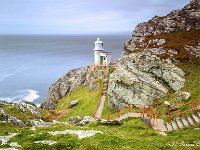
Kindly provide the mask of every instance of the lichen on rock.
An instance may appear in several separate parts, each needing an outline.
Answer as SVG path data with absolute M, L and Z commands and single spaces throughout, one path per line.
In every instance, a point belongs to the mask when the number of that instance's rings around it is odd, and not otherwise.
M 179 68 L 172 64 L 170 60 L 162 60 L 150 51 L 146 50 L 144 52 L 138 53 L 133 53 L 128 55 L 124 55 L 119 61 L 116 66 L 116 69 L 113 74 L 110 75 L 109 85 L 108 89 L 109 107 L 113 109 L 121 108 L 127 104 L 134 104 L 138 105 L 151 104 L 155 98 L 161 98 L 167 95 L 167 94 L 170 89 L 177 91 L 181 89 L 184 85 L 185 81 L 184 76 L 184 72 Z
M 133 32 L 132 37 L 129 41 L 124 44 L 124 48 L 123 55 L 118 62 L 116 66 L 116 70 L 111 74 L 108 89 L 108 103 L 110 108 L 114 110 L 128 105 L 126 104 L 134 104 L 138 107 L 142 107 L 144 105 L 152 104 L 154 99 L 164 98 L 170 91 L 179 91 L 183 87 L 185 82 L 184 75 L 185 73 L 174 64 L 180 61 L 186 61 L 190 60 L 194 63 L 194 56 L 198 61 L 200 54 L 199 48 L 200 38 L 200 1 L 196 0 L 193 0 L 183 8 L 179 10 L 174 10 L 164 17 L 156 16 L 147 22 L 138 24 Z

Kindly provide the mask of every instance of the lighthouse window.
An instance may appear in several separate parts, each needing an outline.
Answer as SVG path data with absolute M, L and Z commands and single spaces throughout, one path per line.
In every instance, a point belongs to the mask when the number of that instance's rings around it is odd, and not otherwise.
M 104 61 L 106 59 L 104 56 Z

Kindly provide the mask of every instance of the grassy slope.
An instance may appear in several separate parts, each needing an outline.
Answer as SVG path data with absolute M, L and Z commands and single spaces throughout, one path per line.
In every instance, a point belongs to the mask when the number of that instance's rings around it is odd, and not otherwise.
M 159 135 L 157 132 L 149 128 L 142 122 L 138 119 L 132 119 L 130 120 L 126 120 L 124 124 L 120 126 L 110 126 L 94 124 L 91 124 L 84 127 L 76 127 L 69 125 L 55 125 L 51 127 L 45 128 L 39 128 L 38 127 L 36 131 L 32 131 L 28 128 L 18 129 L 19 134 L 15 137 L 10 140 L 14 142 L 18 142 L 21 146 L 22 144 L 22 149 L 36 150 L 43 149 L 80 149 L 91 150 L 99 149 L 97 150 L 104 149 L 110 150 L 117 149 L 123 150 L 134 149 L 155 149 L 153 150 L 162 149 L 199 149 L 198 143 L 200 143 L 200 131 L 188 128 L 170 133 L 166 136 Z M 82 129 L 89 130 L 93 129 L 104 132 L 101 134 L 97 134 L 91 137 L 80 139 L 78 139 L 76 135 L 59 135 L 53 136 L 47 133 L 50 131 L 62 131 L 66 129 L 79 129 L 84 130 Z M 33 144 L 34 141 L 38 141 L 41 140 L 52 140 L 57 141 L 57 144 L 51 146 L 39 144 Z M 195 145 L 193 147 L 183 146 L 179 145 L 184 142 L 186 144 L 190 144 L 194 143 Z M 200 126 L 195 126 L 199 128 Z M 169 146 L 174 144 L 174 146 Z
M 67 97 L 62 98 L 56 106 L 56 111 L 60 111 L 64 113 L 59 119 L 63 121 L 64 120 L 68 120 L 69 117 L 76 116 L 90 116 L 94 114 L 98 103 L 98 101 L 100 97 L 100 84 L 98 84 L 98 86 L 94 92 L 90 92 L 88 87 L 81 87 L 73 92 L 72 93 L 70 96 L 65 96 Z M 74 100 L 76 99 L 80 100 L 77 106 L 73 107 L 75 108 L 68 109 L 69 103 L 73 100 Z

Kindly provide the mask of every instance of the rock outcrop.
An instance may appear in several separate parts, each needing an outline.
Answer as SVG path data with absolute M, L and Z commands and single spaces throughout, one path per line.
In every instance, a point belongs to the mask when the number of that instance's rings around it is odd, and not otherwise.
M 137 25 L 130 40 L 125 43 L 123 56 L 119 60 L 116 66 L 116 70 L 110 75 L 109 85 L 108 89 L 109 107 L 114 110 L 128 105 L 126 104 L 135 104 L 136 108 L 144 105 L 152 104 L 154 99 L 165 97 L 169 91 L 179 91 L 184 86 L 185 80 L 183 71 L 175 65 L 176 62 L 194 60 L 195 57 L 199 61 L 200 48 L 199 50 L 200 40 L 200 0 L 193 0 L 182 9 L 173 11 L 166 16 L 161 17 L 157 16 L 146 22 Z
M 24 126 L 33 125 L 33 120 L 40 120 L 43 118 L 41 113 L 40 112 L 39 108 L 34 104 L 30 102 L 23 100 L 19 102 L 12 102 L 0 101 L 0 121 L 6 122 L 10 122 L 12 124 L 20 126 Z M 46 123 L 43 121 L 42 121 L 42 122 Z
M 2 120 L 8 122 L 9 122 L 15 125 L 21 126 L 25 126 L 25 125 L 20 119 L 16 119 L 18 118 L 12 116 L 8 114 L 2 109 L 0 113 L 1 113 L 2 117 Z
M 83 126 L 91 122 L 96 122 L 96 119 L 90 116 L 77 116 L 69 118 L 69 122 L 70 122 L 75 125 L 78 126 Z
M 47 100 L 43 103 L 42 103 L 41 107 L 44 109 L 51 110 L 55 108 L 55 105 L 58 101 L 59 100 L 65 96 L 70 95 L 72 91 L 73 91 L 79 87 L 89 85 L 90 90 L 93 91 L 95 88 L 95 81 L 94 83 L 95 78 L 95 74 L 92 67 L 88 67 L 84 68 L 83 67 L 81 68 L 73 69 L 68 72 L 62 77 L 55 82 L 49 87 L 48 96 Z

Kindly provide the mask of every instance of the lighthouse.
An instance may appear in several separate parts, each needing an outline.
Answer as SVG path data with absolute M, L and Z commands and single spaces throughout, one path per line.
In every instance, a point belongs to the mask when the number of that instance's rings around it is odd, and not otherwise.
M 110 62 L 111 58 L 111 54 L 110 52 L 106 52 L 103 47 L 103 43 L 98 36 L 97 41 L 94 42 L 95 46 L 93 50 L 94 52 L 94 64 L 97 66 L 105 65 L 107 66 Z

